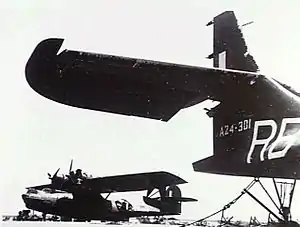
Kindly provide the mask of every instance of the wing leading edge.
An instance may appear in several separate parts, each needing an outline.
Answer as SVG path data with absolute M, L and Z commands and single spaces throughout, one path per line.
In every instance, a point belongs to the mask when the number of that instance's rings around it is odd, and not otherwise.
M 99 193 L 121 192 L 138 191 L 147 190 L 153 188 L 157 188 L 187 183 L 185 180 L 173 174 L 166 172 L 161 171 L 159 172 L 153 172 L 132 174 L 112 176 L 89 179 L 84 180 L 83 187 L 87 189 L 91 189 L 92 191 L 96 191 Z M 40 189 L 49 188 L 57 189 L 72 192 L 73 188 L 72 190 L 69 185 L 65 187 L 62 184 L 62 188 L 54 188 L 50 183 L 46 185 L 41 185 L 37 186 L 29 187 L 28 188 Z
M 138 191 L 147 190 L 151 188 L 157 188 L 187 183 L 186 181 L 179 177 L 173 174 L 166 172 L 161 171 L 159 172 L 153 172 L 145 173 L 131 174 L 98 178 L 91 179 L 87 181 L 87 185 L 93 189 L 99 188 L 100 192 L 109 192 L 113 191 L 117 192 L 121 192 Z
M 76 107 L 119 114 L 135 116 L 167 121 L 175 115 L 179 110 L 199 103 L 207 99 L 222 101 L 236 99 L 236 91 L 248 87 L 251 82 L 258 74 L 219 69 L 190 66 L 117 56 L 90 53 L 71 50 L 65 50 L 57 55 L 64 39 L 47 39 L 38 44 L 27 63 L 26 68 L 26 78 L 31 87 L 41 95 L 57 102 Z

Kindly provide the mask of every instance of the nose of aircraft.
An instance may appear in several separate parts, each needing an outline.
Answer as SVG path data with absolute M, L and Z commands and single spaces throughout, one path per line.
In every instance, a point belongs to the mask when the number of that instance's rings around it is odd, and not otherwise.
M 22 196 L 21 194 L 22 198 L 24 201 L 30 197 L 26 194 L 22 194 Z
M 34 200 L 32 200 L 30 195 L 26 194 L 22 194 L 21 196 L 26 207 L 26 208 L 30 209 L 34 209 L 35 208 L 34 205 Z

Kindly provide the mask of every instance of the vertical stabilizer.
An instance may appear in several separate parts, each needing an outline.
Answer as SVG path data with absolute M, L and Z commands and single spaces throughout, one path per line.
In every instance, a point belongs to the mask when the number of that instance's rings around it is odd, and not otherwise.
M 213 20 L 206 25 L 214 25 L 213 38 L 214 39 L 213 46 L 213 53 L 207 57 L 214 60 L 214 67 L 232 69 L 252 72 L 256 72 L 259 70 L 257 65 L 255 61 L 252 56 L 248 53 L 248 49 L 245 42 L 242 32 L 233 11 L 227 11 L 213 18 Z

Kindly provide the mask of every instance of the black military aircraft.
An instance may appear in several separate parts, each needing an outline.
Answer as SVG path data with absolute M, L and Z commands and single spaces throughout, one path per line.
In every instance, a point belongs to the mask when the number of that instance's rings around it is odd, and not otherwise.
M 45 215 L 50 214 L 57 215 L 66 218 L 74 218 L 80 220 L 126 221 L 131 217 L 152 216 L 177 215 L 181 214 L 181 202 L 188 202 L 197 201 L 197 199 L 181 197 L 181 191 L 177 185 L 187 183 L 187 182 L 175 175 L 165 172 L 153 172 L 134 174 L 94 178 L 85 176 L 79 168 L 74 174 L 72 170 L 72 161 L 68 175 L 61 177 L 57 176 L 58 169 L 53 176 L 49 176 L 51 180 L 51 184 L 28 187 L 26 193 L 22 197 L 27 208 L 41 212 Z M 145 211 L 137 210 L 125 199 L 113 201 L 108 199 L 109 195 L 114 192 L 142 191 L 147 190 L 146 196 L 142 197 L 145 203 L 158 211 Z M 158 193 L 159 197 L 152 197 Z M 105 197 L 101 194 L 108 193 Z
M 290 87 L 273 78 L 259 73 L 257 64 L 248 52 L 241 30 L 233 11 L 227 11 L 215 17 L 208 25 L 214 24 L 214 52 L 208 57 L 214 59 L 214 68 L 207 68 L 101 54 L 90 53 L 66 49 L 58 54 L 64 39 L 53 38 L 45 40 L 39 43 L 28 60 L 26 67 L 26 78 L 29 84 L 35 91 L 51 100 L 71 106 L 93 110 L 148 118 L 165 121 L 169 120 L 180 110 L 200 103 L 208 99 L 221 102 L 217 106 L 207 111 L 208 116 L 213 118 L 213 133 L 214 155 L 193 163 L 194 170 L 209 173 L 242 176 L 293 179 L 300 179 L 299 151 L 300 125 L 300 95 Z M 290 205 L 284 206 L 280 201 L 279 211 L 282 218 L 273 214 L 279 221 L 288 220 Z M 293 183 L 291 195 L 296 184 Z

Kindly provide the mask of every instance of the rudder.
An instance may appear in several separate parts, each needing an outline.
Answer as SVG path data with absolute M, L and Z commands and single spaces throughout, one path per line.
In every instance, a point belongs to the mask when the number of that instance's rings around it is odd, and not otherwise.
M 253 57 L 248 53 L 248 49 L 246 44 L 241 30 L 233 11 L 227 11 L 214 17 L 213 21 L 210 22 L 206 25 L 208 26 L 213 24 L 214 29 L 213 34 L 213 53 L 207 57 L 214 60 L 214 67 L 221 68 L 233 69 L 237 70 L 253 72 L 257 72 L 259 69 Z

